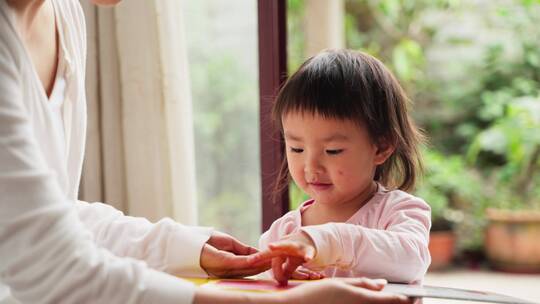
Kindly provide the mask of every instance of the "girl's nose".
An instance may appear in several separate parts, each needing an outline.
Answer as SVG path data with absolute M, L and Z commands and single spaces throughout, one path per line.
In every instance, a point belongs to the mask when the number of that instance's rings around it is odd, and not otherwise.
M 309 156 L 306 158 L 304 168 L 304 172 L 309 175 L 317 175 L 319 174 L 323 171 L 323 167 L 320 161 L 320 160 L 317 156 L 313 155 L 314 156 Z

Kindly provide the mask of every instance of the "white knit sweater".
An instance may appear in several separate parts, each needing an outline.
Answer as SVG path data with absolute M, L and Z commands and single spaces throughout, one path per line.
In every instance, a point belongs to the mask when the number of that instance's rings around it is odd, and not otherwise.
M 63 114 L 65 139 L 55 129 L 53 116 L 45 92 L 29 57 L 16 31 L 13 12 L 4 0 L 0 0 L 0 281 L 10 287 L 13 296 L 22 303 L 191 303 L 194 291 L 192 284 L 153 269 L 189 276 L 205 274 L 199 267 L 200 250 L 211 234 L 211 229 L 182 226 L 167 218 L 154 224 L 144 219 L 128 217 L 108 205 L 76 201 L 83 159 L 86 127 L 86 111 L 84 81 L 86 53 L 86 38 L 84 17 L 78 0 L 48 0 L 53 2 L 66 72 L 66 87 Z

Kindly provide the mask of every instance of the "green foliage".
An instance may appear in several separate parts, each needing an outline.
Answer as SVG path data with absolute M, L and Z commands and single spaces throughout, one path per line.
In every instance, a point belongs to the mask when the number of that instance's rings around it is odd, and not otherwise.
M 457 214 L 457 210 L 466 206 L 472 202 L 480 202 L 482 199 L 482 183 L 478 173 L 471 168 L 468 168 L 463 158 L 458 155 L 446 156 L 434 150 L 429 150 L 425 149 L 423 153 L 426 167 L 425 175 L 416 192 L 416 194 L 426 200 L 430 205 L 432 209 L 432 216 L 433 222 L 444 220 L 456 222 L 460 220 L 461 216 Z
M 289 75 L 296 71 L 301 64 L 305 59 L 304 55 L 305 51 L 305 39 L 302 20 L 304 15 L 305 7 L 305 0 L 287 0 L 287 32 L 288 38 L 287 45 L 288 59 L 287 57 L 288 71 Z
M 489 202 L 483 194 L 483 181 L 477 169 L 467 166 L 466 160 L 460 155 L 447 156 L 433 149 L 423 149 L 423 155 L 426 168 L 424 176 L 414 194 L 425 200 L 431 206 L 432 220 L 432 231 L 454 229 L 459 237 L 459 248 L 476 249 L 482 244 L 484 220 L 483 211 Z
M 404 38 L 398 43 L 393 50 L 392 57 L 392 61 L 396 75 L 396 76 L 406 82 L 421 79 L 423 71 L 422 67 L 423 67 L 425 60 L 422 48 L 416 41 Z
M 497 189 L 504 189 L 503 193 L 499 191 L 493 195 L 495 206 L 511 209 L 532 208 L 540 208 L 538 193 L 540 193 L 540 185 L 538 177 L 540 170 L 540 124 L 540 97 L 523 96 L 515 98 L 510 97 L 502 110 L 493 111 L 501 114 L 489 126 L 478 134 L 470 147 L 468 155 L 471 162 L 477 162 L 482 153 L 489 153 L 503 158 L 502 164 L 484 164 L 486 171 L 491 172 Z M 496 196 L 500 199 L 495 200 Z
M 347 13 L 345 20 L 347 47 L 362 50 L 377 56 L 392 69 L 415 102 L 414 116 L 430 137 L 431 145 L 425 152 L 426 175 L 415 193 L 431 204 L 434 223 L 448 220 L 458 222 L 462 248 L 478 248 L 481 244 L 485 210 L 488 206 L 514 209 L 538 208 L 540 199 L 539 149 L 540 81 L 540 1 L 529 0 L 497 1 L 486 5 L 457 1 L 410 1 L 404 0 L 346 1 Z M 468 29 L 466 24 L 473 24 L 477 27 Z M 491 37 L 488 43 L 480 37 Z M 453 20 L 463 20 L 463 24 Z
M 309 196 L 305 193 L 292 181 L 289 186 L 289 191 L 290 209 L 292 210 L 297 208 L 305 201 L 309 199 Z

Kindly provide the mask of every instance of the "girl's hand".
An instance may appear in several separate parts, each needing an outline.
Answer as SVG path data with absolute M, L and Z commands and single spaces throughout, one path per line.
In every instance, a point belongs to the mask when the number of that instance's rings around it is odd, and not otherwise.
M 258 263 L 262 261 L 272 259 L 272 269 L 275 279 L 282 285 L 287 285 L 287 281 L 294 275 L 306 279 L 306 276 L 301 273 L 295 274 L 295 271 L 298 267 L 314 258 L 316 254 L 316 250 L 313 242 L 309 236 L 305 233 L 300 231 L 300 232 L 289 235 L 277 242 L 269 244 L 269 248 L 256 254 L 251 257 L 254 263 Z
M 324 274 L 319 272 L 313 271 L 305 268 L 299 267 L 291 276 L 292 279 L 297 280 L 316 280 L 324 278 Z

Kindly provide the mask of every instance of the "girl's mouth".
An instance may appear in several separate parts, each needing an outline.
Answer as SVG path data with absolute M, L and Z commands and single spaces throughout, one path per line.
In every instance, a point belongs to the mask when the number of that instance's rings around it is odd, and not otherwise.
M 313 183 L 308 183 L 310 187 L 317 191 L 322 191 L 327 190 L 332 187 L 332 184 L 330 183 L 325 183 L 315 182 L 311 182 Z

